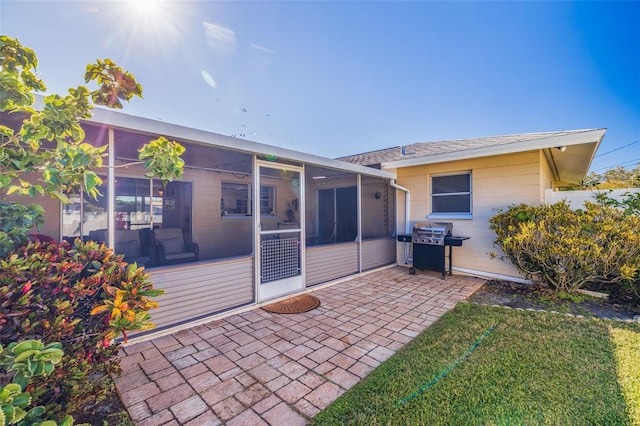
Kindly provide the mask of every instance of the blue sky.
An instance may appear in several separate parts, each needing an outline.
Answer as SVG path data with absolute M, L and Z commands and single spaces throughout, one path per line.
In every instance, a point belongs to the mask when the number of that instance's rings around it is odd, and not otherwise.
M 591 168 L 599 173 L 615 165 L 634 167 L 640 160 L 640 2 L 225 2 L 203 1 L 158 2 L 156 9 L 143 11 L 132 1 L 0 1 L 1 33 L 16 38 L 39 54 L 39 71 L 50 92 L 60 93 L 83 82 L 85 64 L 108 57 L 135 75 L 144 87 L 144 98 L 125 105 L 124 112 L 329 157 L 334 157 L 411 143 L 517 133 L 607 127 L 608 131 Z

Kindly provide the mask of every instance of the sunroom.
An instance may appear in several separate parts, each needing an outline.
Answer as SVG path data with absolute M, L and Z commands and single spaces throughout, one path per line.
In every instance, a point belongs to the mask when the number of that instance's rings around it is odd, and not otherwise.
M 108 145 L 105 166 L 99 173 L 103 180 L 98 200 L 76 193 L 71 204 L 61 205 L 51 200 L 43 201 L 48 219 L 42 232 L 59 240 L 79 238 L 104 242 L 129 261 L 144 265 L 156 287 L 167 291 L 158 301 L 161 307 L 153 312 L 153 321 L 161 329 L 200 319 L 226 311 L 300 292 L 310 287 L 393 263 L 396 259 L 394 174 L 375 169 L 116 112 L 97 109 L 92 119 L 83 123 L 87 142 L 97 146 Z M 140 146 L 162 135 L 186 147 L 184 178 L 164 185 L 158 180 L 145 177 L 145 171 L 136 158 Z

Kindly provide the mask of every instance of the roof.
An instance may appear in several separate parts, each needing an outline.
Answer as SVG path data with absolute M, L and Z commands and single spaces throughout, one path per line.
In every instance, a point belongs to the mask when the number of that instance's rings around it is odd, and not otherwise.
M 89 123 L 120 129 L 134 133 L 142 133 L 150 135 L 161 135 L 170 139 L 174 138 L 182 141 L 205 145 L 211 145 L 223 148 L 227 148 L 251 154 L 266 155 L 285 160 L 291 160 L 305 164 L 310 164 L 333 169 L 383 178 L 392 179 L 396 177 L 395 173 L 387 171 L 378 170 L 355 163 L 348 163 L 337 160 L 243 139 L 237 138 L 202 130 L 128 114 L 115 110 L 97 107 L 92 110 L 93 114 L 91 118 L 83 121 Z M 36 108 L 42 108 L 44 96 L 36 94 Z
M 606 129 L 582 129 L 575 130 L 516 134 L 409 144 L 338 158 L 343 161 L 388 170 L 397 168 L 498 155 L 537 150 L 544 150 L 554 172 L 555 178 L 559 183 L 574 184 L 584 179 L 599 144 L 604 136 Z

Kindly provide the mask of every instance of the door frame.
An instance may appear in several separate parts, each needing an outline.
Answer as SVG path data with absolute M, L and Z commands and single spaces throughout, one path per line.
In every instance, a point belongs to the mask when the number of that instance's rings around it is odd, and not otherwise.
M 254 224 L 254 258 L 255 288 L 257 301 L 262 302 L 270 299 L 274 299 L 292 293 L 299 292 L 305 288 L 305 248 L 306 244 L 305 237 L 305 185 L 304 166 L 295 166 L 287 164 L 259 160 L 254 155 L 254 167 L 252 197 L 252 204 Z M 299 239 L 300 272 L 298 275 L 262 284 L 261 280 L 262 262 L 261 242 L 263 236 L 277 234 L 283 232 L 278 230 L 263 230 L 261 222 L 260 199 L 261 173 L 262 168 L 293 171 L 299 174 L 299 184 L 300 192 L 298 200 L 299 228 L 287 229 L 287 233 L 298 233 Z M 276 188 L 276 204 L 279 192 Z

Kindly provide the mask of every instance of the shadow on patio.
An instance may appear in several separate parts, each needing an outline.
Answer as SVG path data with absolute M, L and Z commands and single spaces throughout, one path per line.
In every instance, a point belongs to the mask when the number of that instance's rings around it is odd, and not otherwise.
M 116 381 L 119 392 L 133 420 L 139 425 L 282 425 L 302 425 L 440 317 L 479 288 L 486 280 L 455 275 L 442 281 L 439 273 L 423 272 L 410 276 L 406 268 L 395 266 L 312 291 L 321 301 L 321 307 L 302 314 L 272 314 L 258 308 L 151 340 L 124 347 L 121 364 L 124 372 Z

